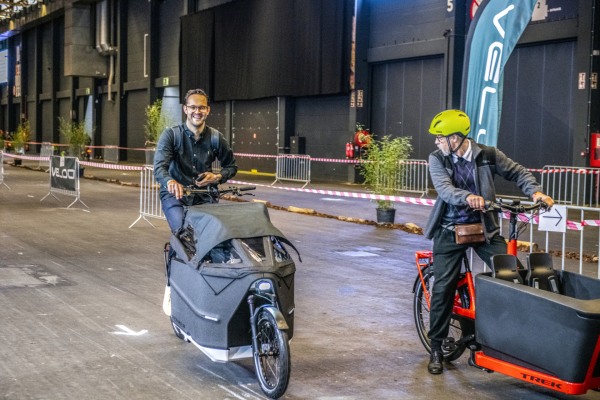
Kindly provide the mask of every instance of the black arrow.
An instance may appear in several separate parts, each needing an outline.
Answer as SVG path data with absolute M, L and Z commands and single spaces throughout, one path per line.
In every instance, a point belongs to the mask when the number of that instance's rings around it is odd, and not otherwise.
M 557 224 L 556 222 L 555 226 L 558 226 L 562 219 L 562 215 L 560 213 L 556 208 L 555 210 L 558 215 L 559 216 L 553 216 L 545 215 L 542 217 L 552 219 L 558 219 Z

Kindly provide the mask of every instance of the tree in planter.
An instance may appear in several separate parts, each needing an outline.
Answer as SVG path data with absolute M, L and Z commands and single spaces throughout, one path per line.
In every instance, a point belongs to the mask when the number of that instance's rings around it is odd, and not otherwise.
M 153 104 L 147 106 L 145 110 L 146 122 L 144 129 L 146 140 L 145 144 L 147 148 L 146 155 L 146 164 L 152 164 L 152 161 L 154 153 L 154 149 L 162 132 L 170 125 L 170 122 L 162 110 L 162 99 L 156 99 Z
M 365 180 L 365 184 L 373 194 L 384 195 L 395 195 L 403 183 L 403 169 L 405 165 L 401 162 L 407 159 L 412 150 L 411 137 L 398 137 L 393 139 L 389 136 L 385 136 L 380 139 L 371 138 L 370 142 L 366 147 L 366 151 L 365 162 L 361 164 L 362 172 Z M 393 203 L 388 200 L 376 200 L 377 208 L 381 210 L 394 208 Z
M 146 122 L 144 129 L 146 137 L 146 146 L 152 147 L 156 145 L 161 134 L 169 125 L 169 121 L 162 109 L 162 99 L 156 99 L 153 104 L 147 106 L 145 110 Z
M 80 157 L 85 153 L 85 146 L 91 144 L 91 137 L 86 130 L 84 121 L 76 122 L 60 117 L 59 118 L 59 132 L 69 146 L 69 153 L 71 156 Z
M 18 126 L 12 138 L 12 146 L 14 150 L 15 154 L 24 154 L 27 149 L 27 142 L 29 141 L 31 133 L 29 121 L 24 119 Z M 21 165 L 21 159 L 15 159 L 14 161 L 15 165 Z

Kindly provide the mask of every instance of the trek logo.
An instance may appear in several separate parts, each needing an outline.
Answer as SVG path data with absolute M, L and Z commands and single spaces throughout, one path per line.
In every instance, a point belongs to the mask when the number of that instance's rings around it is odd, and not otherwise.
M 73 169 L 64 169 L 59 168 L 51 167 L 51 174 L 52 176 L 57 178 L 75 180 L 76 178 L 76 171 Z
M 491 97 L 497 95 L 502 65 L 503 43 L 499 41 L 494 41 L 488 47 L 485 69 L 483 79 L 485 83 L 481 93 L 479 112 L 477 122 L 480 127 L 476 135 L 476 141 L 480 143 L 480 136 L 487 136 L 487 130 L 483 126 L 484 119 L 486 115 L 486 108 Z M 506 33 L 501 21 L 511 12 L 515 9 L 514 4 L 511 4 L 503 10 L 497 13 L 493 18 L 493 24 L 501 39 L 504 39 Z
M 548 380 L 528 374 L 524 373 L 521 373 L 521 378 L 526 381 L 556 389 L 562 389 L 562 384 Z

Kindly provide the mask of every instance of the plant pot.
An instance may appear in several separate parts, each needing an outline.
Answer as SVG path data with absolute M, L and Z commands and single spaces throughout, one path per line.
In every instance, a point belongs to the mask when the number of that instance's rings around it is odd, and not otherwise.
M 380 224 L 393 224 L 395 220 L 395 217 L 396 209 L 392 208 L 378 208 L 376 209 L 377 219 L 377 223 Z
M 22 159 L 18 158 L 14 158 L 13 163 L 14 166 L 18 166 L 22 165 Z

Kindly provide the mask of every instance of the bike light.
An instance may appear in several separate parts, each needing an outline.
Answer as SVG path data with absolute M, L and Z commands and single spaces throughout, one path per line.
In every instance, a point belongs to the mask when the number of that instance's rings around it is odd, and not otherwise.
M 261 291 L 267 291 L 271 290 L 272 286 L 270 282 L 268 281 L 260 281 L 258 285 L 258 289 Z

